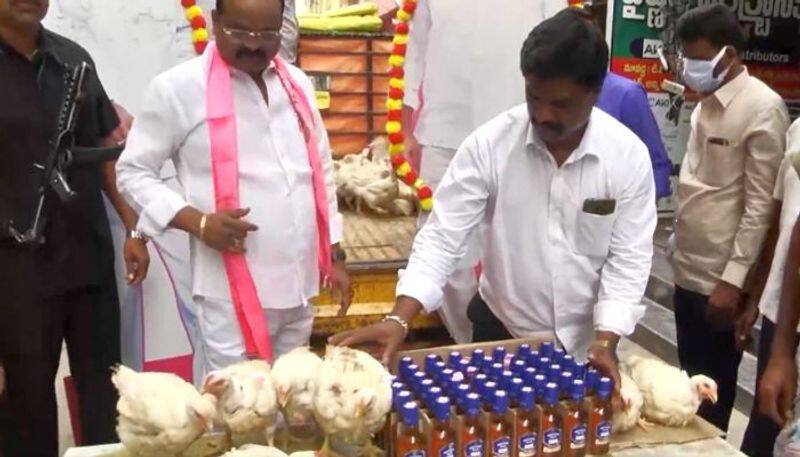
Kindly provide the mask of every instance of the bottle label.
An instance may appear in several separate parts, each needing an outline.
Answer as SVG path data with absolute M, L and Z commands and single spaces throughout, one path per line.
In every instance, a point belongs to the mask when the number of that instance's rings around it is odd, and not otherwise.
M 537 437 L 536 433 L 532 433 L 521 436 L 519 439 L 518 450 L 518 457 L 531 457 L 535 456 L 536 450 L 537 441 Z
M 548 453 L 561 452 L 561 433 L 560 429 L 555 428 L 551 428 L 544 432 L 542 439 L 543 443 L 543 452 Z
M 426 457 L 426 455 L 425 451 L 421 450 L 413 450 L 404 454 L 404 457 Z
M 585 424 L 580 424 L 572 429 L 571 433 L 570 442 L 570 447 L 573 449 L 585 448 L 586 442 L 587 428 Z
M 484 444 L 482 440 L 477 440 L 470 442 L 465 446 L 464 453 L 464 457 L 484 457 Z
M 612 433 L 612 427 L 611 423 L 607 422 L 600 422 L 596 428 L 596 444 L 606 444 L 610 442 L 610 438 Z
M 446 445 L 439 450 L 438 457 L 455 457 L 455 444 L 451 442 Z
M 511 443 L 509 437 L 504 436 L 494 441 L 493 446 L 493 456 L 498 457 L 506 457 L 511 455 Z

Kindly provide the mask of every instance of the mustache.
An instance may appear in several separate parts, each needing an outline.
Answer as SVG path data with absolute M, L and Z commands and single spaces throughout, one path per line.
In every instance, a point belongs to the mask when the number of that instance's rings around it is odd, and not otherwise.
M 237 59 L 248 58 L 260 58 L 266 60 L 268 55 L 263 51 L 255 51 L 248 49 L 243 48 L 238 50 L 237 50 L 235 54 Z
M 559 133 L 564 131 L 565 129 L 564 125 L 557 123 L 548 122 L 546 123 L 541 123 L 537 124 L 539 128 L 553 132 Z

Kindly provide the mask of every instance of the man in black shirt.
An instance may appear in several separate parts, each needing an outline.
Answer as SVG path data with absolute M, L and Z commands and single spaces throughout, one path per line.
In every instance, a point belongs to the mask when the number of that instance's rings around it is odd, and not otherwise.
M 10 220 L 21 232 L 30 226 L 38 198 L 37 191 L 41 178 L 41 168 L 53 145 L 58 123 L 58 113 L 65 91 L 64 74 L 82 62 L 93 63 L 87 52 L 78 45 L 40 26 L 48 8 L 48 0 L 0 0 L 0 360 L 5 372 L 5 392 L 0 400 L 0 454 L 6 457 L 55 456 L 58 450 L 57 417 L 54 383 L 63 342 L 67 344 L 71 371 L 77 386 L 84 444 L 115 442 L 115 391 L 110 382 L 110 368 L 119 362 L 119 307 L 113 269 L 113 249 L 101 191 L 105 192 L 130 232 L 125 247 L 129 283 L 143 280 L 148 261 L 145 241 L 134 230 L 137 216 L 116 191 L 113 163 L 71 165 L 66 172 L 68 182 L 79 197 L 67 205 L 49 190 L 45 205 L 44 244 L 20 244 L 8 235 Z M 120 121 L 97 76 L 90 73 L 75 130 L 77 146 L 108 146 Z

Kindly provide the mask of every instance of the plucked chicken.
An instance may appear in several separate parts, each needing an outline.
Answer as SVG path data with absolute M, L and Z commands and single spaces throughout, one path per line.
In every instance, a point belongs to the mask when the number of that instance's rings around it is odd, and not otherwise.
M 362 447 L 361 455 L 380 455 L 380 451 L 371 444 L 371 438 L 383 425 L 390 410 L 392 397 L 390 375 L 383 365 L 365 352 L 345 347 L 328 346 L 324 359 L 317 373 L 314 396 L 314 409 L 316 418 L 326 435 L 323 451 L 328 451 L 330 443 L 330 437 L 334 437 L 348 444 Z
M 118 366 L 112 376 L 112 381 L 119 393 L 117 432 L 122 443 L 133 455 L 144 456 L 170 456 L 179 455 L 206 432 L 211 430 L 216 412 L 217 398 L 208 394 L 201 394 L 190 384 L 173 374 L 148 372 L 139 373 L 124 366 Z
M 248 434 L 263 430 L 268 444 L 273 445 L 278 409 L 275 387 L 268 363 L 262 360 L 249 360 L 232 365 L 226 368 L 209 373 L 204 383 L 204 390 L 215 395 L 219 400 L 219 418 L 229 434 Z
M 645 418 L 653 422 L 669 426 L 683 427 L 693 420 L 701 404 L 706 400 L 716 403 L 717 399 L 717 385 L 715 381 L 704 375 L 698 375 L 689 377 L 687 373 L 662 361 L 635 356 L 631 356 L 623 362 L 622 369 L 629 374 L 638 386 L 643 398 L 643 405 L 642 412 Z

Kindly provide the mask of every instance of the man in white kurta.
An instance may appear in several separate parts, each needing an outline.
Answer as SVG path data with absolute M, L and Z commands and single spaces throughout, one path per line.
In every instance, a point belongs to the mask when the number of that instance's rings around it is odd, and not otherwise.
M 498 114 L 524 101 L 519 64 L 519 45 L 537 24 L 567 6 L 566 0 L 529 1 L 525 0 L 465 1 L 455 0 L 419 0 L 412 24 L 406 62 L 406 95 L 404 100 L 407 126 L 414 117 L 417 121 L 411 136 L 411 144 L 418 142 L 421 147 L 420 176 L 435 190 L 458 147 L 473 130 Z M 452 337 L 461 344 L 472 341 L 472 325 L 467 316 L 465 306 L 477 291 L 477 280 L 474 267 L 479 258 L 479 249 L 473 239 L 469 252 L 446 284 L 440 314 Z M 428 218 L 426 212 L 420 217 L 419 226 L 423 225 Z M 475 18 L 492 18 L 483 21 Z
M 268 320 L 274 355 L 278 356 L 297 346 L 308 344 L 314 316 L 309 301 L 318 294 L 320 273 L 317 261 L 317 228 L 314 216 L 314 190 L 306 145 L 293 107 L 271 63 L 260 75 L 261 81 L 231 65 L 231 80 L 237 126 L 239 179 L 239 199 L 242 207 L 251 209 L 245 219 L 259 228 L 247 235 L 245 257 L 255 283 L 257 294 Z M 215 198 L 205 99 L 209 58 L 201 56 L 178 66 L 157 77 L 147 91 L 144 106 L 133 125 L 126 149 L 117 165 L 118 181 L 126 196 L 142 208 L 138 228 L 149 235 L 158 235 L 168 228 L 183 209 L 194 208 L 207 215 L 215 211 Z M 243 341 L 233 309 L 230 291 L 222 254 L 194 236 L 191 242 L 192 292 L 198 309 L 200 340 L 204 350 L 206 371 L 226 366 L 243 358 Z M 329 144 L 319 112 L 314 108 L 314 123 L 327 191 L 331 244 L 339 243 L 342 235 L 342 219 L 337 207 Z M 171 158 L 183 190 L 178 192 L 166 186 L 159 176 L 160 169 Z M 314 100 L 311 82 L 301 70 L 287 64 L 292 79 L 301 83 L 307 99 Z M 226 15 L 234 15 L 245 7 L 234 1 L 226 1 Z M 266 95 L 258 88 L 262 81 Z

